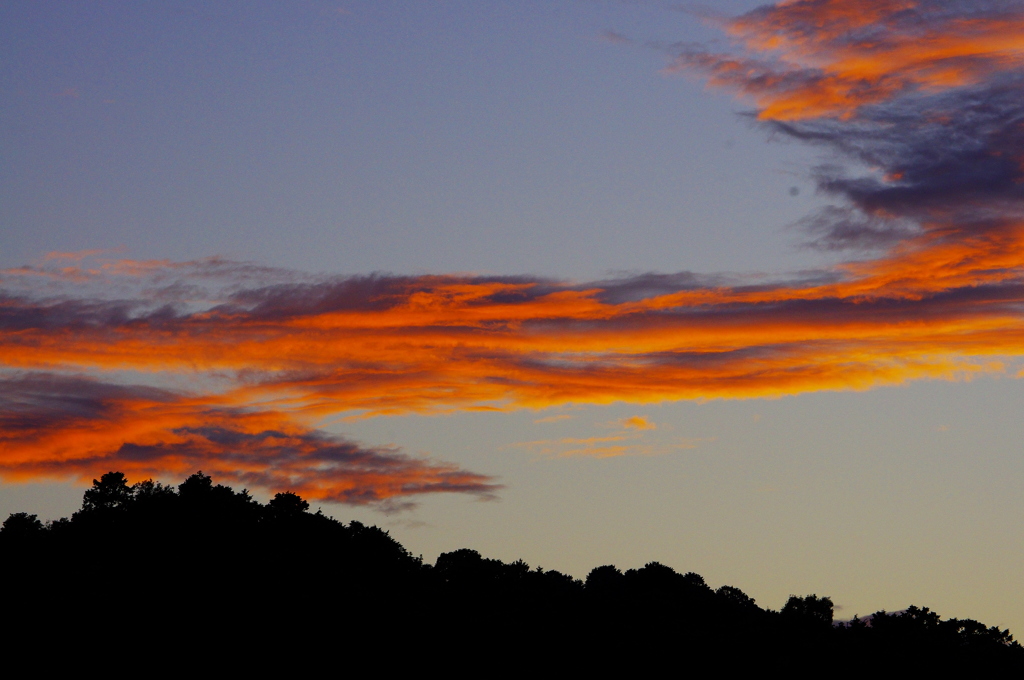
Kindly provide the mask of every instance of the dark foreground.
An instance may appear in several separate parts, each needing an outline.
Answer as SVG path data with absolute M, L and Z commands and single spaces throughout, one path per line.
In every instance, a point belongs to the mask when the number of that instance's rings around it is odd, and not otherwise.
M 736 587 L 709 588 L 697 573 L 681 574 L 657 562 L 623 573 L 611 566 L 596 567 L 583 582 L 555 571 L 484 558 L 470 549 L 443 554 L 432 567 L 409 553 L 383 530 L 308 512 L 308 504 L 293 493 L 279 494 L 265 506 L 198 473 L 175 488 L 146 481 L 129 487 L 120 473 L 107 473 L 85 493 L 81 511 L 43 526 L 34 515 L 11 514 L 0 532 L 0 575 L 3 585 L 0 648 L 7 658 L 32 657 L 39 663 L 111 664 L 111 674 L 143 672 L 138 662 L 176 671 L 220 667 L 297 671 L 316 665 L 338 675 L 369 662 L 381 673 L 440 671 L 463 675 L 515 670 L 534 672 L 611 672 L 780 671 L 796 677 L 906 671 L 980 674 L 1024 671 L 1024 651 L 1007 632 L 969 620 L 943 619 L 926 608 L 876 614 L 844 625 L 834 624 L 832 602 L 824 596 L 791 597 L 781 612 L 762 609 Z

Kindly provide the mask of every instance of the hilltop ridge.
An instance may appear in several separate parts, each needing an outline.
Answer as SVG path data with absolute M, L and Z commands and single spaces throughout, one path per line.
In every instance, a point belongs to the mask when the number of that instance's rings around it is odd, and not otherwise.
M 848 670 L 869 670 L 885 664 L 921 669 L 1024 669 L 1024 651 L 1009 632 L 971 620 L 944 619 L 925 607 L 912 606 L 899 613 L 880 612 L 845 623 L 834 622 L 832 600 L 818 595 L 792 596 L 780 612 L 762 608 L 738 587 L 710 588 L 698 573 L 680 573 L 656 561 L 624 572 L 611 565 L 596 566 L 583 581 L 557 571 L 486 558 L 468 548 L 441 554 L 432 566 L 410 553 L 384 530 L 309 512 L 309 504 L 294 493 L 279 493 L 265 505 L 198 472 L 175 488 L 148 480 L 130 486 L 122 472 L 109 472 L 84 493 L 82 507 L 70 517 L 46 523 L 27 513 L 12 513 L 0 528 L 0 573 L 7 585 L 5 642 L 12 644 L 42 629 L 87 645 L 110 639 L 146 651 L 154 641 L 206 641 L 206 655 L 228 653 L 208 644 L 229 635 L 238 649 L 292 650 L 307 646 L 323 650 L 333 642 L 408 655 L 455 644 L 467 658 L 502 658 L 527 665 L 541 658 L 583 668 L 663 662 L 698 656 L 732 668 L 764 668 L 780 664 L 806 668 L 828 662 Z M 75 622 L 63 633 L 55 621 Z

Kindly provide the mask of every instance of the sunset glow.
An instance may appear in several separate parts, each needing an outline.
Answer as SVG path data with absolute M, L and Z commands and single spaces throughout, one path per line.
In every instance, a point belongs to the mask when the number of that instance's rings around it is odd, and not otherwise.
M 332 437 L 321 428 L 337 419 L 628 402 L 768 398 L 825 390 L 860 390 L 924 379 L 963 380 L 982 373 L 1017 375 L 1024 353 L 1024 125 L 1017 114 L 1024 67 L 1024 11 L 1004 2 L 983 7 L 904 0 L 796 0 L 758 9 L 723 24 L 737 50 L 719 53 L 689 49 L 674 56 L 669 71 L 705 75 L 709 84 L 755 103 L 757 121 L 775 133 L 826 148 L 845 162 L 814 171 L 819 191 L 835 200 L 834 209 L 809 218 L 811 247 L 852 253 L 843 265 L 751 282 L 678 275 L 635 275 L 585 283 L 520 275 L 321 276 L 216 258 L 185 262 L 131 260 L 109 252 L 51 253 L 35 264 L 0 272 L 0 352 L 4 385 L 0 475 L 12 481 L 46 478 L 87 478 L 114 467 L 138 478 L 201 468 L 221 479 L 346 503 L 378 503 L 423 493 L 454 491 L 489 497 L 497 486 L 484 475 Z M 559 455 L 614 456 L 627 450 L 581 440 Z M 638 416 L 624 426 L 638 430 L 654 426 Z

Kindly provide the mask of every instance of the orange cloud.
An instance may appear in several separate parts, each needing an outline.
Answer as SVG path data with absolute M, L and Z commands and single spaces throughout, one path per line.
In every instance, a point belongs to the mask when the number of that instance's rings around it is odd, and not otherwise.
M 79 261 L 102 254 L 109 251 L 102 249 L 89 249 L 87 250 L 68 252 L 55 251 L 46 253 L 43 258 L 44 261 L 61 260 Z
M 629 429 L 642 430 L 650 430 L 657 429 L 657 425 L 648 421 L 646 417 L 642 416 L 632 416 L 632 417 L 625 419 L 621 422 L 622 427 Z
M 675 443 L 663 444 L 645 442 L 643 433 L 634 433 L 597 437 L 551 439 L 515 443 L 512 447 L 528 449 L 542 456 L 565 458 L 573 457 L 608 458 L 627 456 L 651 456 L 666 455 L 680 451 L 695 449 L 701 442 L 714 441 L 714 439 L 686 438 L 676 438 Z
M 933 92 L 978 83 L 998 73 L 1020 68 L 1024 60 L 1024 43 L 1019 39 L 1024 27 L 1024 11 L 1007 8 L 1004 2 L 985 12 L 984 3 L 965 9 L 966 3 L 902 0 L 798 0 L 762 7 L 726 23 L 728 32 L 745 48 L 746 55 L 683 54 L 669 70 L 684 70 L 697 67 L 709 73 L 711 85 L 733 87 L 756 101 L 760 118 L 785 121 L 824 117 L 852 118 L 860 108 L 913 91 Z
M 566 414 L 557 415 L 540 418 L 533 421 L 536 424 L 555 422 L 574 418 L 572 415 Z
M 390 414 L 472 408 L 548 407 L 571 403 L 652 402 L 676 399 L 773 396 L 825 389 L 864 388 L 919 378 L 964 377 L 979 371 L 999 370 L 998 362 L 1021 355 L 1024 322 L 1016 306 L 1021 299 L 1022 229 L 970 243 L 924 240 L 898 247 L 889 258 L 841 267 L 836 281 L 819 284 L 693 289 L 617 301 L 614 281 L 601 287 L 564 287 L 545 282 L 513 283 L 436 277 L 371 281 L 377 295 L 362 299 L 364 281 L 350 279 L 276 292 L 273 304 L 223 304 L 207 310 L 175 314 L 162 307 L 146 312 L 143 305 L 66 300 L 50 304 L 8 298 L 1 308 L 0 349 L 7 367 L 38 370 L 131 370 L 155 373 L 213 373 L 235 377 L 218 399 L 234 408 L 257 404 L 311 418 L 355 412 Z M 329 304 L 309 302 L 331 297 Z
M 74 478 L 85 482 L 103 472 L 117 469 L 136 479 L 187 475 L 199 469 L 244 486 L 293 491 L 309 499 L 396 508 L 410 505 L 408 498 L 427 493 L 458 492 L 490 497 L 498 488 L 488 477 L 463 470 L 453 465 L 409 457 L 389 448 L 370 448 L 302 426 L 285 413 L 268 410 L 231 408 L 215 397 L 192 397 L 150 387 L 109 384 L 86 379 L 34 374 L 0 379 L 0 476 L 7 481 Z

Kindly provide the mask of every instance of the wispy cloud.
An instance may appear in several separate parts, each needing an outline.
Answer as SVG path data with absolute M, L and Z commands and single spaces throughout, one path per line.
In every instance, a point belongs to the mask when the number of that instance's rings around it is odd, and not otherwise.
M 53 251 L 46 253 L 43 257 L 43 261 L 49 261 L 62 260 L 79 262 L 85 259 L 95 257 L 112 251 L 101 249 L 90 249 L 79 251 Z
M 827 117 L 850 120 L 865 107 L 912 95 L 927 94 L 985 84 L 1019 69 L 1024 53 L 1020 37 L 1022 10 L 1019 3 L 1011 0 L 794 0 L 761 7 L 723 24 L 742 49 L 738 52 L 721 54 L 691 48 L 681 53 L 672 68 L 688 70 L 696 67 L 708 73 L 712 84 L 736 89 L 756 102 L 762 119 L 791 121 Z
M 632 44 L 631 40 L 623 34 L 613 30 L 605 30 L 599 35 L 599 39 L 605 42 L 613 44 Z
M 0 348 L 5 366 L 29 370 L 133 370 L 155 373 L 216 372 L 235 376 L 235 389 L 222 398 L 235 405 L 263 402 L 313 415 L 428 413 L 455 409 L 545 407 L 572 403 L 651 402 L 678 399 L 775 396 L 823 389 L 864 388 L 922 377 L 948 378 L 1001 369 L 1000 359 L 1019 356 L 1024 325 L 1018 307 L 1023 291 L 1018 271 L 1022 252 L 1012 230 L 993 229 L 953 243 L 937 237 L 923 244 L 901 245 L 887 258 L 842 266 L 823 282 L 710 288 L 695 287 L 619 301 L 619 287 L 630 288 L 631 280 L 588 286 L 518 278 L 400 277 L 376 276 L 250 287 L 236 283 L 225 296 L 198 307 L 189 287 L 170 285 L 166 269 L 148 273 L 166 283 L 134 298 L 35 298 L 25 294 L 0 297 Z M 186 283 L 194 268 L 170 265 L 183 271 Z M 235 270 L 226 266 L 224 276 L 231 281 Z
M 757 120 L 778 133 L 829 149 L 847 162 L 820 167 L 815 174 L 820 191 L 845 202 L 807 220 L 816 246 L 832 249 L 866 246 L 885 247 L 901 241 L 907 245 L 873 266 L 919 271 L 960 269 L 967 259 L 992 264 L 999 277 L 1015 270 L 1019 262 L 1024 186 L 1024 128 L 1021 123 L 1024 86 L 1024 9 L 1019 2 L 1002 0 L 800 0 L 762 7 L 724 23 L 737 44 L 733 52 L 710 52 L 688 46 L 677 54 L 669 70 L 707 74 L 711 85 L 734 90 L 755 103 Z M 979 267 L 966 272 L 981 286 L 991 282 Z M 871 168 L 866 174 L 851 174 L 852 167 Z
M 712 441 L 714 439 L 677 437 L 667 442 L 652 442 L 647 440 L 641 432 L 632 431 L 605 436 L 585 437 L 580 438 L 572 437 L 538 440 L 514 443 L 510 448 L 526 449 L 540 456 L 562 458 L 580 457 L 597 458 L 613 458 L 625 456 L 659 456 L 697 448 L 701 443 Z
M 365 446 L 300 425 L 285 413 L 265 409 L 232 407 L 211 396 L 194 396 L 146 386 L 105 383 L 85 378 L 34 373 L 0 378 L 0 473 L 7 481 L 78 478 L 84 481 L 113 468 L 136 478 L 188 475 L 199 468 L 220 479 L 276 491 L 290 489 L 312 500 L 374 505 L 385 509 L 410 505 L 409 498 L 428 493 L 455 492 L 490 498 L 500 487 L 489 478 L 445 463 L 406 456 L 394 448 Z
M 628 429 L 643 430 L 652 430 L 657 429 L 657 425 L 655 423 L 651 422 L 644 416 L 632 416 L 632 417 L 624 419 L 619 423 L 621 427 Z
M 571 419 L 574 417 L 568 414 L 560 414 L 558 415 L 550 416 L 537 419 L 533 421 L 536 424 L 548 423 L 561 421 Z
M 507 447 L 527 450 L 539 456 L 563 458 L 575 457 L 608 458 L 627 456 L 657 456 L 697 448 L 701 443 L 714 441 L 714 438 L 672 437 L 662 437 L 655 439 L 649 437 L 658 426 L 643 416 L 634 416 L 609 423 L 599 424 L 600 429 L 614 429 L 608 434 L 586 437 L 566 437 L 518 442 Z

